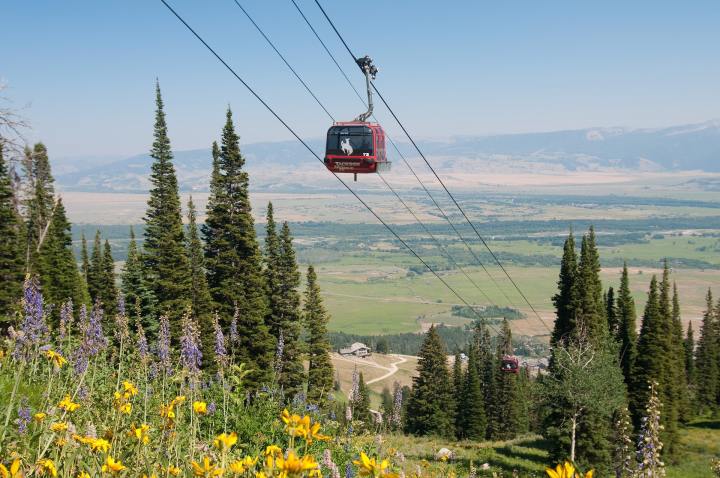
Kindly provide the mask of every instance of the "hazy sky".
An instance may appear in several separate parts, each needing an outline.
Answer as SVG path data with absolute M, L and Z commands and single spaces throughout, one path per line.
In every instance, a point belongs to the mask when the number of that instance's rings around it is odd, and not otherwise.
M 377 85 L 409 128 L 420 137 L 535 131 L 596 126 L 652 127 L 702 121 L 720 116 L 720 1 L 698 1 L 449 1 L 371 0 L 363 1 L 322 1 L 357 55 L 371 54 L 380 69 Z M 88 155 L 128 155 L 147 151 L 152 140 L 154 79 L 159 77 L 166 103 L 171 140 L 175 149 L 206 148 L 218 135 L 228 103 L 233 107 L 244 143 L 291 137 L 157 0 L 49 1 L 6 0 L 0 8 L 0 77 L 11 86 L 7 93 L 35 127 L 28 138 L 45 140 L 53 157 Z M 321 137 L 330 121 L 276 57 L 232 0 L 170 0 L 173 5 L 302 136 Z M 332 112 L 340 119 L 350 119 L 361 111 L 360 104 L 289 0 L 245 0 L 241 1 Z M 363 79 L 311 0 L 297 0 L 359 87 Z M 381 107 L 377 112 L 392 134 L 397 130 Z

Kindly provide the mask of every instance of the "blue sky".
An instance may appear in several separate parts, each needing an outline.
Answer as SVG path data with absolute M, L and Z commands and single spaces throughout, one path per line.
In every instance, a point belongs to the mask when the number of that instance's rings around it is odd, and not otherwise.
M 460 135 L 539 131 L 597 126 L 654 127 L 720 118 L 720 4 L 717 0 L 684 2 L 644 1 L 515 1 L 511 2 L 374 0 L 348 2 L 324 0 L 323 4 L 357 54 L 371 54 L 380 69 L 377 84 L 411 131 L 420 137 L 439 138 Z M 176 150 L 207 147 L 219 134 L 227 104 L 233 107 L 243 142 L 290 139 L 288 134 L 158 1 L 7 0 L 2 7 L 3 27 L 0 31 L 0 77 L 9 84 L 9 95 L 34 127 L 27 137 L 45 141 L 55 157 L 86 155 L 121 156 L 147 151 L 151 142 L 154 80 L 159 77 L 166 102 L 171 139 Z M 197 1 L 171 0 L 172 5 L 305 137 L 322 137 L 330 122 L 265 43 L 232 0 Z M 242 0 L 243 4 L 338 119 L 350 119 L 361 111 L 361 105 L 288 0 Z M 363 79 L 311 0 L 297 0 L 359 87 Z M 377 114 L 394 136 L 400 136 L 381 107 Z

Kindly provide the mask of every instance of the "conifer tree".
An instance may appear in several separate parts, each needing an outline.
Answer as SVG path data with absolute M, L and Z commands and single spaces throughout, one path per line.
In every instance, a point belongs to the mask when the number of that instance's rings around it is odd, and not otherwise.
M 495 374 L 495 396 L 498 398 L 494 406 L 494 422 L 493 439 L 505 440 L 515 438 L 520 428 L 519 414 L 520 410 L 520 401 L 526 398 L 520 396 L 518 391 L 517 374 L 504 372 L 500 367 L 496 367 Z M 502 323 L 496 355 L 496 363 L 500 363 L 503 357 L 513 355 L 512 334 L 508 320 L 504 318 Z
M 456 437 L 461 438 L 464 434 L 464 419 L 463 410 L 464 402 L 465 384 L 462 367 L 462 357 L 461 353 L 455 353 L 452 371 L 452 377 L 454 394 L 460 401 L 460 406 L 457 407 L 455 417 L 455 433 Z
M 599 343 L 608 335 L 608 326 L 605 314 L 605 307 L 602 300 L 602 286 L 599 275 L 601 266 L 595 240 L 594 228 L 591 226 L 587 234 L 583 236 L 577 274 L 577 306 L 576 319 L 581 326 L 587 330 L 589 340 Z
M 619 325 L 617 339 L 620 345 L 620 363 L 623 373 L 626 385 L 631 387 L 633 369 L 636 356 L 637 346 L 636 315 L 635 304 L 630 290 L 627 264 L 625 263 L 623 267 L 619 292 L 617 300 L 617 312 L 618 316 L 617 320 Z
M 211 180 L 211 196 L 208 204 L 207 217 L 203 230 L 205 241 L 205 256 L 209 289 L 222 319 L 227 323 L 237 307 L 239 320 L 238 329 L 240 340 L 238 346 L 232 348 L 237 360 L 253 371 L 248 377 L 250 388 L 255 388 L 269 380 L 276 342 L 266 326 L 266 289 L 261 267 L 261 256 L 255 232 L 248 191 L 249 182 L 247 173 L 243 169 L 245 161 L 240 151 L 239 138 L 235 131 L 232 119 L 232 112 L 228 108 L 220 149 L 212 148 L 217 157 L 213 159 L 214 169 Z
M 264 273 L 267 290 L 267 301 L 268 307 L 266 319 L 266 323 L 270 332 L 278 339 L 283 323 L 281 306 L 282 300 L 281 294 L 280 261 L 280 246 L 274 214 L 273 204 L 269 202 L 267 207 L 266 220 L 266 232 L 263 253 L 265 265 Z
M 135 311 L 139 316 L 140 323 L 149 340 L 154 339 L 159 326 L 155 317 L 156 311 L 156 302 L 153 294 L 146 281 L 144 276 L 141 255 L 137 245 L 136 238 L 132 225 L 130 231 L 130 241 L 128 247 L 127 258 L 124 265 L 121 277 L 122 281 L 121 289 L 128 307 Z
M 578 272 L 574 238 L 571 230 L 564 244 L 563 254 L 558 282 L 558 292 L 553 298 L 553 302 L 556 309 L 556 318 L 554 328 L 551 337 L 551 345 L 553 346 L 569 338 L 569 335 L 576 329 L 577 287 L 576 283 Z
M 353 395 L 352 400 L 353 420 L 358 420 L 363 422 L 365 426 L 369 428 L 372 424 L 372 417 L 370 413 L 370 404 L 369 391 L 363 377 L 363 373 L 359 371 L 359 377 L 358 386 L 356 391 L 357 393 Z
M 89 278 L 90 264 L 87 242 L 85 234 L 83 229 L 81 236 L 81 275 L 87 287 Z
M 67 219 L 65 210 L 61 198 L 58 198 L 54 207 L 49 226 L 37 257 L 37 267 L 39 271 L 43 295 L 47 303 L 56 305 L 51 315 L 53 323 L 58 323 L 60 305 L 69 299 L 78 304 L 83 302 L 82 288 L 80 276 L 72 249 L 71 226 Z
M 96 230 L 88 270 L 88 290 L 92 302 L 101 299 L 102 293 L 104 268 L 103 267 L 103 260 L 101 235 L 99 230 Z
M 638 428 L 649 399 L 649 385 L 654 382 L 662 380 L 667 362 L 665 349 L 667 344 L 666 329 L 660 306 L 660 300 L 657 279 L 654 275 L 651 280 L 648 296 L 642 320 L 640 335 L 638 340 L 637 355 L 633 370 L 633 383 L 629 391 L 630 401 L 630 409 L 636 428 Z
M 331 347 L 327 335 L 327 325 L 329 317 L 323 306 L 316 274 L 313 267 L 309 265 L 306 276 L 306 284 L 303 316 L 303 320 L 308 329 L 308 358 L 309 362 L 307 396 L 309 402 L 316 403 L 326 400 L 331 391 L 333 383 L 333 368 L 330 356 Z
M 154 130 L 154 140 L 150 154 L 154 161 L 152 165 L 150 180 L 152 186 L 145 216 L 143 267 L 147 282 L 157 301 L 157 312 L 169 316 L 172 337 L 177 341 L 180 336 L 180 323 L 182 314 L 189 302 L 190 282 L 190 271 L 185 246 L 184 226 L 182 222 L 180 201 L 170 141 L 167 132 L 167 127 L 159 83 L 156 83 L 156 110 Z
M 446 353 L 444 345 L 433 324 L 428 331 L 419 353 L 418 370 L 418 375 L 413 378 L 413 386 L 408 400 L 407 409 L 406 428 L 408 432 L 418 435 L 437 435 L 445 437 L 453 437 L 455 432 L 454 421 L 454 399 L 446 359 Z
M 674 386 L 674 399 L 677 412 L 677 419 L 685 424 L 691 418 L 690 407 L 690 397 L 688 388 L 687 373 L 685 359 L 685 348 L 679 299 L 677 284 L 673 282 L 672 312 L 671 310 L 671 337 L 670 358 L 672 362 Z
M 4 146 L 0 140 L 0 334 L 5 330 L 3 324 L 9 322 L 12 311 L 18 302 L 22 292 L 23 275 L 25 260 L 23 244 L 23 232 L 22 221 L 16 207 L 16 199 L 9 168 L 4 158 L 3 152 Z
M 476 321 L 473 339 L 473 343 L 477 351 L 477 365 L 479 373 L 485 413 L 487 422 L 486 429 L 486 437 L 495 436 L 497 433 L 497 424 L 495 420 L 496 412 L 495 414 L 496 404 L 500 401 L 496 398 L 495 381 L 495 374 L 499 365 L 496 360 L 496 355 L 488 328 L 483 321 Z
M 197 223 L 196 209 L 191 196 L 187 205 L 188 210 L 187 217 L 188 221 L 186 243 L 191 280 L 190 291 L 190 303 L 193 315 L 196 319 L 200 330 L 202 355 L 210 359 L 214 354 L 215 337 L 212 319 L 213 315 L 213 307 L 206 278 L 202 241 L 201 241 Z M 215 361 L 205 360 L 204 365 L 209 366 L 215 363 Z
M 463 438 L 473 440 L 482 440 L 486 437 L 487 419 L 485 411 L 484 402 L 477 362 L 477 356 L 475 347 L 470 347 L 468 357 L 468 364 L 464 380 L 462 393 L 456 394 L 456 397 L 461 397 L 460 403 L 457 408 L 456 415 L 461 418 L 462 427 L 461 432 L 458 438 Z
M 696 395 L 700 414 L 717 409 L 718 382 L 720 378 L 720 372 L 718 363 L 720 356 L 718 349 L 719 343 L 713 308 L 713 298 L 712 293 L 709 289 L 706 296 L 706 309 L 703 316 L 695 357 Z
M 612 337 L 617 337 L 619 330 L 619 326 L 615 296 L 615 292 L 613 288 L 614 287 L 610 287 L 605 295 L 604 300 L 606 308 L 606 314 L 608 326 L 609 331 Z
M 695 384 L 695 342 L 692 321 L 690 321 L 688 325 L 686 336 L 684 342 L 684 356 L 686 372 L 686 380 L 691 390 Z
M 680 410 L 680 403 L 682 395 L 680 388 L 685 388 L 683 383 L 684 377 L 684 370 L 679 370 L 683 359 L 682 346 L 682 330 L 679 320 L 679 302 L 677 312 L 677 326 L 681 328 L 678 333 L 675 327 L 671 299 L 670 271 L 667 259 L 665 259 L 663 273 L 659 288 L 659 296 L 658 303 L 665 343 L 662 358 L 664 362 L 663 374 L 659 378 L 661 399 L 664 405 L 664 412 L 662 417 L 663 431 L 663 439 L 666 454 L 672 456 L 676 453 L 677 435 L 677 428 Z
M 51 171 L 47 149 L 43 143 L 36 143 L 32 150 L 25 148 L 25 175 L 28 186 L 28 198 L 26 202 L 26 271 L 37 272 L 37 258 L 41 244 L 46 236 L 55 203 L 54 198 L 54 181 Z
M 114 260 L 109 242 L 106 238 L 104 242 L 102 263 L 101 280 L 101 289 L 99 292 L 99 296 L 103 304 L 105 312 L 108 316 L 113 316 L 117 311 L 117 289 L 115 277 Z

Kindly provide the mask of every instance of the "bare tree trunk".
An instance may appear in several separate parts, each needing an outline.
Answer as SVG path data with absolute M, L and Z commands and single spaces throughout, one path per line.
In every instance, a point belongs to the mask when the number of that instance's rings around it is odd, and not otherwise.
M 572 424 L 571 435 L 571 443 L 570 460 L 573 464 L 575 461 L 576 438 L 576 434 L 577 420 L 578 414 L 574 414 L 571 420 Z

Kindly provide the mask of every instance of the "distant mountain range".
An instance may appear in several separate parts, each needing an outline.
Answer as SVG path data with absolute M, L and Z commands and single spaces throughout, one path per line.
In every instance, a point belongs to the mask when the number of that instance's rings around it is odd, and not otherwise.
M 421 141 L 420 147 L 438 170 L 447 173 L 458 173 L 470 169 L 515 172 L 589 171 L 601 169 L 624 169 L 638 171 L 699 171 L 720 173 L 720 119 L 703 123 L 656 129 L 600 128 L 539 133 L 459 137 L 444 141 Z M 296 140 L 242 145 L 254 189 L 296 191 L 309 189 L 307 179 L 322 171 L 322 167 Z M 62 190 L 83 191 L 142 192 L 149 190 L 148 180 L 152 158 L 144 154 L 120 160 L 104 161 L 88 167 L 88 158 L 78 159 L 76 167 L 69 158 L 56 178 Z M 210 149 L 175 151 L 175 165 L 182 190 L 207 190 L 211 163 Z M 321 155 L 324 141 L 318 139 L 309 141 L 310 146 Z M 408 144 L 398 143 L 407 158 L 416 156 Z M 312 181 L 319 188 L 328 187 L 327 176 L 319 182 Z

